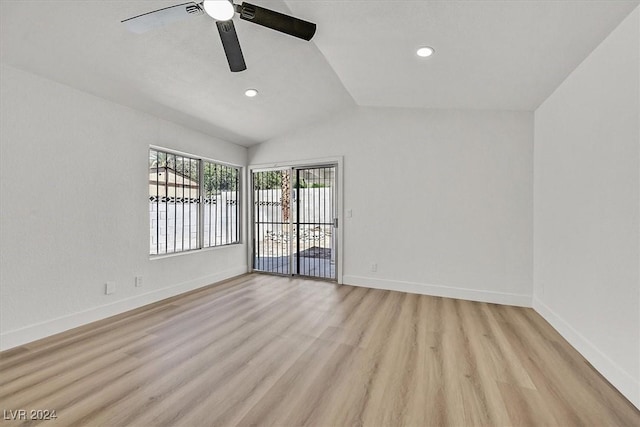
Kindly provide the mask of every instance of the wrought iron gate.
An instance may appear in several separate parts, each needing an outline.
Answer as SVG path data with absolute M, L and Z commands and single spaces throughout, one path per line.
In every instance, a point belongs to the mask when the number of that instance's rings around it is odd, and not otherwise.
M 323 166 L 277 170 L 255 171 L 252 175 L 253 199 L 253 269 L 257 271 L 286 275 L 296 275 L 336 280 L 336 252 L 337 242 L 335 232 L 336 226 L 336 165 Z

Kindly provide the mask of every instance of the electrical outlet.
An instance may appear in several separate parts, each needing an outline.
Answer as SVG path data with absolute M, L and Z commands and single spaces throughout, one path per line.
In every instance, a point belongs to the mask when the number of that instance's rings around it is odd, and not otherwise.
M 378 269 L 377 263 L 371 263 L 371 268 L 370 266 L 371 272 L 377 272 L 377 267 Z
M 143 284 L 143 276 L 136 276 L 135 279 L 135 286 L 137 287 L 141 287 Z
M 116 285 L 114 281 L 109 281 L 105 283 L 105 294 L 108 295 L 115 293 L 116 289 L 115 290 Z

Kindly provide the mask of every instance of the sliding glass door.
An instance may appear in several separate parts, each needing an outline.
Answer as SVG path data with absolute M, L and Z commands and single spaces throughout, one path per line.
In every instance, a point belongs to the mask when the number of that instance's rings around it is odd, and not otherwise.
M 336 280 L 337 217 L 336 165 L 322 165 L 320 166 L 252 171 L 253 201 L 253 270 L 262 272 L 285 275 L 295 275 Z

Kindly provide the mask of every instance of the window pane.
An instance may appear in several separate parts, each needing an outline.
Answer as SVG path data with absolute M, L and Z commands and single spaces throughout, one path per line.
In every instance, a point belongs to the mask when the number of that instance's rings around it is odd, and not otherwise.
M 198 248 L 199 182 L 199 160 L 150 148 L 149 154 L 150 254 L 154 255 L 178 252 Z
M 204 161 L 204 180 L 203 187 L 205 192 L 204 197 L 205 204 L 204 209 L 204 246 L 208 247 L 239 243 L 239 169 L 235 167 Z

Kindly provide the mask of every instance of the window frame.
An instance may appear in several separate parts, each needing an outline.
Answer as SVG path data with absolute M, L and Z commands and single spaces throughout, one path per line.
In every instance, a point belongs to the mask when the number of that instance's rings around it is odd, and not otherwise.
M 149 145 L 147 152 L 147 163 L 149 164 L 150 155 L 152 151 L 160 152 L 197 161 L 199 169 L 198 180 L 198 199 L 197 244 L 195 248 L 178 250 L 171 252 L 155 253 L 151 253 L 151 246 L 148 247 L 148 254 L 150 259 L 154 259 L 196 253 L 206 250 L 213 250 L 230 246 L 241 245 L 244 237 L 243 214 L 244 180 L 244 166 L 207 157 L 184 152 L 160 146 L 153 145 Z M 204 181 L 205 170 L 204 172 L 205 163 L 209 163 L 231 168 L 236 170 L 237 177 L 236 200 L 237 209 L 236 218 L 237 239 L 231 242 L 215 245 L 205 246 L 205 220 L 204 215 L 205 205 L 204 200 L 206 188 Z M 152 227 L 151 218 L 149 217 L 148 229 L 149 237 L 151 237 Z M 147 195 L 150 199 L 151 194 Z

